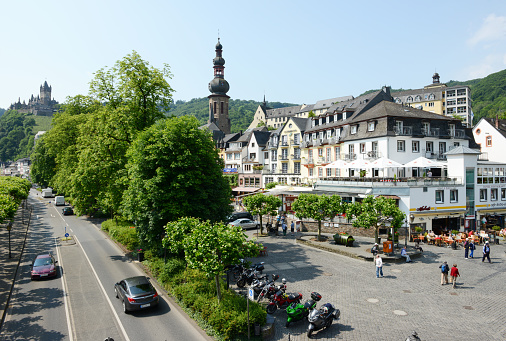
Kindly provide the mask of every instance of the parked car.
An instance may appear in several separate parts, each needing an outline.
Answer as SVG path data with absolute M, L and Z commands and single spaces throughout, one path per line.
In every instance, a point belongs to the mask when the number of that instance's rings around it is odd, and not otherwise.
M 240 228 L 244 229 L 250 229 L 259 228 L 259 226 L 260 226 L 258 222 L 250 219 L 242 218 L 244 219 L 239 219 L 229 223 L 229 225 L 242 227 Z
M 49 253 L 50 254 L 45 254 L 37 255 L 32 263 L 31 268 L 31 280 L 57 276 L 56 275 L 56 265 L 57 261 L 55 261 L 53 255 Z
M 246 218 L 252 220 L 253 220 L 253 215 L 249 212 L 233 212 L 228 218 L 228 222 L 230 223 L 242 218 Z
M 128 278 L 116 283 L 114 287 L 116 298 L 119 298 L 122 302 L 124 314 L 135 310 L 140 310 L 157 306 L 159 302 L 159 295 L 146 276 L 137 276 Z
M 68 207 L 64 207 L 62 210 L 63 215 L 73 215 L 74 213 L 72 207 L 66 206 Z

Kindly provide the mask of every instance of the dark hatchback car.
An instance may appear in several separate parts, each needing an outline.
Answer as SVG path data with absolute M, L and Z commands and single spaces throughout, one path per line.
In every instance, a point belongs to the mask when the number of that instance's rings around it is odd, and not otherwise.
M 74 213 L 72 207 L 67 206 L 62 209 L 63 216 L 64 215 L 73 215 Z
M 114 285 L 116 297 L 122 300 L 123 310 L 126 314 L 131 311 L 140 310 L 156 306 L 159 302 L 159 297 L 157 292 L 150 282 L 148 278 L 144 276 L 137 276 L 124 279 Z
M 32 263 L 31 268 L 31 280 L 52 277 L 56 277 L 56 262 L 52 254 L 41 254 L 36 257 Z
M 236 221 L 236 220 L 245 218 L 247 219 L 254 220 L 252 214 L 249 212 L 233 212 L 228 218 L 228 223 L 230 223 Z

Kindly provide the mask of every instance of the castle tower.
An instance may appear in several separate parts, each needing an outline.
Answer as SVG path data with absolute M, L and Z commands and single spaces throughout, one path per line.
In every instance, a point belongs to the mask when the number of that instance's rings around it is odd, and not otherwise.
M 223 133 L 228 134 L 230 133 L 229 104 L 229 96 L 226 94 L 229 90 L 229 84 L 224 78 L 224 68 L 225 61 L 222 55 L 222 46 L 218 37 L 218 42 L 216 45 L 216 56 L 213 60 L 214 78 L 209 84 L 209 90 L 212 94 L 208 96 L 209 100 L 209 123 L 214 122 Z
M 51 95 L 52 87 L 47 84 L 47 82 L 46 80 L 42 86 L 41 84 L 40 91 L 40 95 L 41 103 L 45 105 L 49 105 L 51 101 Z

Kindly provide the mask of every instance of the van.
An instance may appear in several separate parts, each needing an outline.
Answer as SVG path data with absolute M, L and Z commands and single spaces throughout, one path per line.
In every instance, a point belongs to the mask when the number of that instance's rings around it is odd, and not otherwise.
M 254 220 L 252 214 L 249 212 L 234 212 L 230 217 L 229 215 L 228 221 L 229 223 L 234 221 L 238 219 L 246 218 L 249 219 Z
M 52 190 L 51 188 L 47 188 L 42 190 L 42 196 L 43 198 L 47 198 L 52 197 L 53 193 L 52 195 Z
M 65 201 L 64 196 L 55 196 L 55 205 L 57 206 L 61 205 L 65 205 Z

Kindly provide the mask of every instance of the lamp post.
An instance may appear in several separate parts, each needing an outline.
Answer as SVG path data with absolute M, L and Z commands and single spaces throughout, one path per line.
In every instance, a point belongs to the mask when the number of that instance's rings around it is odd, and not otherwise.
M 8 237 L 9 253 L 9 258 L 13 257 L 11 255 L 11 234 L 12 222 L 11 220 L 7 226 L 8 232 Z
M 407 249 L 407 245 L 408 231 L 408 222 L 406 218 L 405 221 L 405 246 Z

